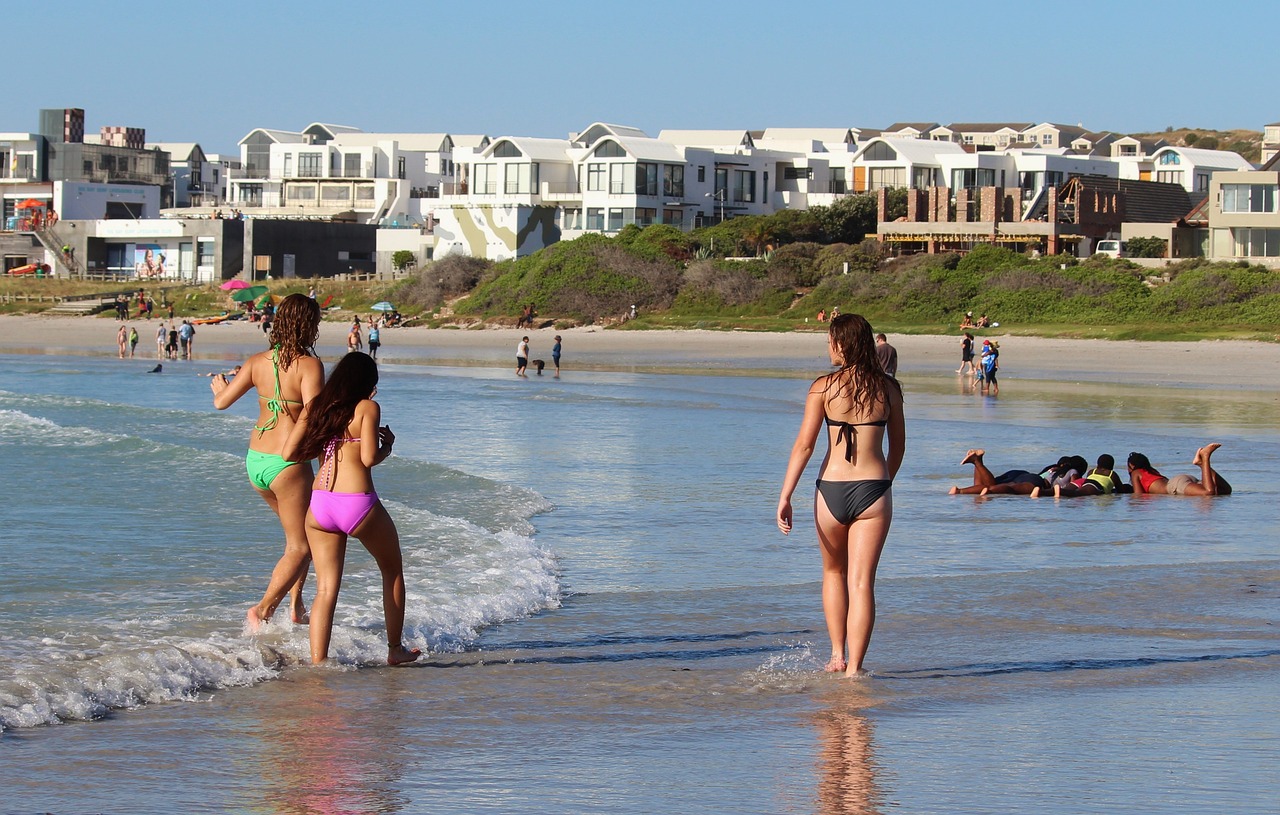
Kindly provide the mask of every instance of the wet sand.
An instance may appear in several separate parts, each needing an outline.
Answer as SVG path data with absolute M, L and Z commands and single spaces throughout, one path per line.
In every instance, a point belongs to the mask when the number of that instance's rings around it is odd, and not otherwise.
M 514 365 L 515 348 L 522 336 L 529 336 L 532 358 L 550 362 L 554 335 L 563 336 L 563 364 L 566 369 L 649 371 L 745 371 L 805 375 L 826 367 L 825 334 L 687 330 L 625 330 L 588 327 L 560 330 L 395 328 L 384 330 L 380 358 L 390 363 L 493 366 Z M 1052 339 L 986 334 L 975 340 L 992 339 L 1000 344 L 1002 380 L 1033 379 L 1069 382 L 1117 382 L 1173 387 L 1214 387 L 1268 390 L 1274 389 L 1280 345 L 1239 341 L 1157 342 Z M 0 316 L 0 354 L 41 352 L 76 355 L 115 355 L 116 320 L 100 317 L 24 316 Z M 889 340 L 899 351 L 900 376 L 946 374 L 959 366 L 959 335 L 890 335 Z M 258 325 L 238 322 L 198 327 L 194 363 L 233 360 L 261 349 L 266 342 Z M 325 358 L 343 351 L 349 323 L 325 322 L 317 350 Z M 155 358 L 155 321 L 131 321 L 139 330 L 138 357 Z

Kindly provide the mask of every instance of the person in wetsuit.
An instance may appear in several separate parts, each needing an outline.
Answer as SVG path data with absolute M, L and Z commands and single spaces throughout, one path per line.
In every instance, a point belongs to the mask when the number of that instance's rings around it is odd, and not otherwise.
M 874 577 L 892 520 L 892 482 L 902 463 L 905 441 L 902 391 L 897 381 L 887 374 L 878 360 L 870 325 L 858 314 L 835 316 L 830 322 L 828 351 L 836 372 L 817 378 L 809 389 L 800 430 L 792 449 L 777 506 L 777 525 L 784 535 L 791 532 L 793 521 L 792 495 L 815 448 L 820 429 L 826 425 L 828 448 L 817 484 L 814 516 L 823 562 L 823 607 L 832 649 L 825 671 L 860 676 L 875 621 Z

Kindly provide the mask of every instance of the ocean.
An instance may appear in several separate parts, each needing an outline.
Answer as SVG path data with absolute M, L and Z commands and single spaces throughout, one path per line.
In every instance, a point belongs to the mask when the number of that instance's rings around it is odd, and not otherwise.
M 156 375 L 147 359 L 0 354 L 0 441 L 6 454 L 0 520 L 0 812 L 205 812 L 844 813 L 1277 812 L 1276 744 L 1280 743 L 1277 516 L 1280 405 L 1274 392 L 1002 378 L 1000 397 L 975 395 L 954 377 L 904 371 L 909 449 L 895 488 L 895 519 L 876 583 L 879 615 L 863 681 L 821 674 L 827 651 L 818 587 L 820 561 L 808 516 L 817 457 L 796 495 L 798 530 L 784 539 L 772 517 L 808 381 L 826 360 L 799 360 L 787 371 L 741 363 L 682 373 L 567 369 L 561 380 L 422 360 L 384 364 L 378 398 L 397 439 L 395 455 L 374 471 L 378 490 L 402 534 L 408 594 L 406 640 L 427 653 L 417 666 L 386 668 L 377 569 L 353 540 L 335 626 L 332 666 L 307 667 L 306 629 L 278 621 L 250 639 L 241 624 L 283 548 L 278 522 L 248 485 L 242 462 L 254 405 L 215 412 L 204 373 L 226 367 L 223 359 L 168 364 Z M 983 446 L 991 469 L 1034 468 L 1068 454 L 1145 452 L 1164 472 L 1187 472 L 1196 447 L 1221 441 L 1214 463 L 1236 490 L 1220 499 L 1114 496 L 1068 500 L 947 496 L 948 486 L 971 483 L 964 451 Z

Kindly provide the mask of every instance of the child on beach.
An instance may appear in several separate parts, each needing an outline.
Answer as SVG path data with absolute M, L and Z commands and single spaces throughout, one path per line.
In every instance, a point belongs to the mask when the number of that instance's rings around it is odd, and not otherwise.
M 339 362 L 318 395 L 306 405 L 284 449 L 285 458 L 296 462 L 320 458 L 320 468 L 312 486 L 310 506 L 306 516 L 307 534 L 317 578 L 317 592 L 313 603 L 310 630 L 311 659 L 316 665 L 328 659 L 333 617 L 341 582 L 348 536 L 355 535 L 376 560 L 382 576 L 383 602 L 388 644 L 387 664 L 396 665 L 414 661 L 422 652 L 404 647 L 402 637 L 405 606 L 405 586 L 397 528 L 374 490 L 370 469 L 389 457 L 395 437 L 388 426 L 380 426 L 380 407 L 374 399 L 379 372 L 373 358 L 361 352 L 350 352 Z

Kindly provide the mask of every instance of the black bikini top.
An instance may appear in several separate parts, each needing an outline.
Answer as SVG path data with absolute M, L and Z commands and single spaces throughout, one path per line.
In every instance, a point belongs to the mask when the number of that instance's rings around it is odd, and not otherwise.
M 854 446 L 853 428 L 859 426 L 874 426 L 883 427 L 887 426 L 887 419 L 865 422 L 852 423 L 835 420 L 829 417 L 824 417 L 826 426 L 840 428 L 836 438 L 837 445 L 843 440 L 845 447 L 845 461 L 852 461 Z

